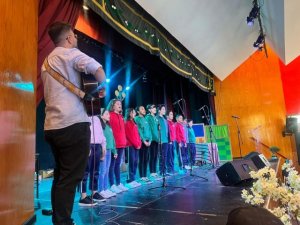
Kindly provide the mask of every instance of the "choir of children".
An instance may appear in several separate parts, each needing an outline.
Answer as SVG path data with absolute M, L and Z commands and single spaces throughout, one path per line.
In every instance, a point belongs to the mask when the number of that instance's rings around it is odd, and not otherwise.
M 169 176 L 175 174 L 174 164 L 175 156 L 175 148 L 177 151 L 178 162 L 180 169 L 188 169 L 195 164 L 195 156 L 196 154 L 194 130 L 192 128 L 193 120 L 184 120 L 182 115 L 176 115 L 176 123 L 173 122 L 174 114 L 170 110 L 166 115 L 166 105 L 155 106 L 154 104 L 147 105 L 147 115 L 144 106 L 139 106 L 135 109 L 131 108 L 126 109 L 125 116 L 125 121 L 122 115 L 122 102 L 118 99 L 112 99 L 106 109 L 102 110 L 101 115 L 90 117 L 91 125 L 91 143 L 89 161 L 85 174 L 80 186 L 81 196 L 79 203 L 80 206 L 94 206 L 98 202 L 102 202 L 109 198 L 113 197 L 129 189 L 152 183 L 156 180 L 162 179 L 162 176 Z M 128 153 L 128 179 L 121 184 L 121 164 L 123 160 L 125 149 Z M 89 177 L 89 188 L 92 194 L 89 196 L 86 189 L 88 177 Z M 136 176 L 137 168 L 139 172 L 139 180 Z M 159 159 L 159 166 L 157 169 L 157 162 Z

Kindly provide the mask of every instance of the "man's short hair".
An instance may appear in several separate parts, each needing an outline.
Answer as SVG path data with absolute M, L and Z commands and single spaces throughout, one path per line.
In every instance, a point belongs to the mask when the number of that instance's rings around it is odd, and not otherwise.
M 56 46 L 62 39 L 62 35 L 67 32 L 73 29 L 69 23 L 58 21 L 51 24 L 48 30 L 48 33 L 51 39 Z

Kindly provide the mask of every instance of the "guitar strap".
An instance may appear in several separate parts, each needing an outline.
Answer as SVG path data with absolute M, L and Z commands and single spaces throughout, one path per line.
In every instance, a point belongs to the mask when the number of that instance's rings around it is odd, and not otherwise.
M 43 65 L 45 66 L 47 72 L 56 80 L 70 91 L 74 94 L 76 95 L 80 98 L 86 100 L 89 98 L 93 97 L 86 93 L 76 86 L 71 82 L 63 76 L 58 72 L 56 71 L 49 65 L 48 59 L 47 57 L 44 61 Z

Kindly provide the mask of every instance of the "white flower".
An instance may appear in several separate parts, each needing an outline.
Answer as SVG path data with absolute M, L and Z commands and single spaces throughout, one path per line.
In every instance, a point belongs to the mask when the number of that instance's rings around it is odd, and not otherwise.
M 290 161 L 283 164 L 282 169 L 286 172 L 285 183 L 281 184 L 276 177 L 276 171 L 268 167 L 263 168 L 257 171 L 251 171 L 250 176 L 255 180 L 252 187 L 248 190 L 242 190 L 241 197 L 248 203 L 252 205 L 261 206 L 265 203 L 265 198 L 270 197 L 274 201 L 278 203 L 278 207 L 268 210 L 276 216 L 286 225 L 291 225 L 291 219 L 296 219 L 300 222 L 300 178 L 299 174 L 292 165 L 292 161 Z

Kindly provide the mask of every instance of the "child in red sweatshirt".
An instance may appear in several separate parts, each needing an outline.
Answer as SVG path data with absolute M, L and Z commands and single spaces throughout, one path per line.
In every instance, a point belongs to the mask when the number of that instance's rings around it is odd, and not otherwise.
M 169 130 L 169 145 L 167 155 L 167 172 L 171 174 L 175 173 L 174 172 L 174 152 L 176 140 L 176 126 L 174 122 L 173 123 L 174 115 L 173 111 L 169 111 L 167 115 L 167 119 Z
M 125 127 L 124 120 L 122 114 L 122 104 L 120 100 L 118 99 L 112 99 L 109 103 L 107 107 L 109 111 L 110 115 L 110 125 L 112 129 L 114 138 L 115 140 L 118 157 L 116 159 L 112 156 L 111 161 L 109 172 L 109 180 L 111 187 L 111 191 L 112 191 L 118 194 L 118 193 L 129 190 L 120 182 L 120 168 L 121 160 L 124 154 L 124 150 L 126 146 L 127 142 L 126 140 Z M 115 185 L 114 178 L 114 174 L 116 179 L 116 183 Z
M 130 188 L 134 188 L 140 186 L 141 186 L 141 184 L 135 181 L 135 177 L 137 169 L 138 161 L 138 152 L 141 147 L 141 139 L 138 130 L 138 128 L 133 118 L 137 115 L 136 114 L 135 110 L 133 108 L 129 108 L 126 110 L 125 117 L 125 121 L 126 119 L 125 126 L 125 130 L 127 141 L 127 145 L 129 149 L 129 180 L 127 186 Z
M 177 154 L 178 154 L 179 165 L 180 169 L 183 169 L 187 164 L 186 160 L 187 150 L 186 140 L 185 133 L 183 125 L 183 116 L 179 114 L 179 115 L 176 116 L 176 121 L 177 121 L 175 125 L 176 127 L 176 141 L 178 145 L 178 150 Z

